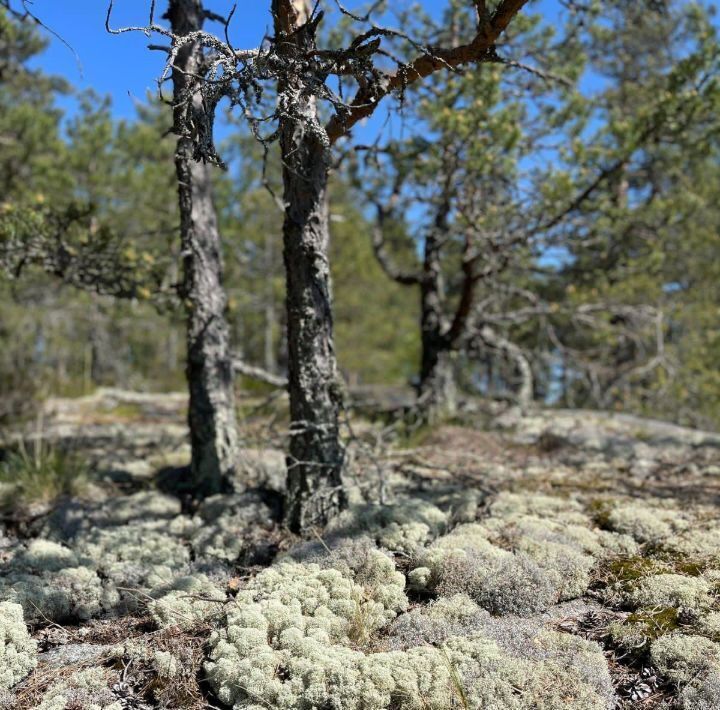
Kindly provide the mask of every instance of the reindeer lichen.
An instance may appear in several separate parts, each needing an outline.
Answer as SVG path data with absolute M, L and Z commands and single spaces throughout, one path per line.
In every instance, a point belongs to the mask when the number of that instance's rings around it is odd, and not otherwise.
M 56 682 L 47 690 L 36 710 L 66 710 L 66 708 L 83 708 L 83 710 L 122 710 L 125 706 L 113 693 L 110 686 L 111 680 L 115 675 L 106 668 L 96 667 L 73 673 L 69 678 Z
M 225 610 L 225 627 L 212 635 L 210 660 L 206 667 L 208 677 L 220 700 L 238 709 L 324 707 L 330 703 L 339 710 L 428 709 L 439 710 L 451 707 L 559 710 L 569 706 L 582 710 L 610 707 L 608 668 L 598 645 L 552 632 L 542 632 L 526 657 L 510 654 L 481 630 L 481 620 L 488 616 L 467 595 L 438 600 L 424 611 L 438 645 L 401 646 L 391 650 L 376 650 L 379 630 L 384 629 L 383 639 L 390 639 L 408 624 L 392 620 L 405 606 L 381 601 L 374 583 L 386 577 L 389 568 L 381 558 L 373 556 L 379 572 L 369 572 L 367 563 L 341 570 L 308 563 L 283 562 L 258 574 Z M 471 634 L 440 639 L 442 624 Z M 607 678 L 607 684 L 598 685 L 597 678 Z
M 23 612 L 21 605 L 3 601 L 0 605 L 0 691 L 10 689 L 19 682 L 33 670 L 37 663 L 36 643 L 32 640 L 24 623 Z
M 701 636 L 693 635 L 671 634 L 659 638 L 653 642 L 650 648 L 651 659 L 662 675 L 668 679 L 678 684 L 686 684 L 703 673 L 720 670 L 720 645 Z

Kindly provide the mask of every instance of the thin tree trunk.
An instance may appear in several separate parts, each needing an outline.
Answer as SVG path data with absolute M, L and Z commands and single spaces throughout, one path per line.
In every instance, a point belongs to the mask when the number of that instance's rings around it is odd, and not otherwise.
M 109 379 L 108 375 L 114 375 L 113 380 L 118 382 L 117 369 L 113 360 L 113 351 L 110 334 L 108 330 L 106 320 L 98 302 L 97 296 L 93 294 L 91 298 L 90 317 L 90 351 L 91 356 L 90 369 L 90 381 L 93 386 L 98 386 L 106 383 Z
M 286 505 L 286 522 L 293 531 L 304 531 L 315 525 L 323 525 L 345 505 L 341 474 L 345 455 L 339 436 L 339 412 L 342 398 L 334 349 L 328 252 L 329 232 L 327 188 L 330 165 L 330 144 L 318 120 L 315 100 L 305 92 L 300 79 L 290 76 L 279 83 L 279 103 L 281 107 L 280 142 L 283 164 L 284 198 L 286 207 L 283 235 L 287 295 L 288 385 L 290 400 L 291 428 Z M 277 47 L 291 60 L 297 51 L 315 48 L 314 27 L 305 24 L 308 16 L 306 0 L 273 0 L 276 36 L 285 38 Z
M 429 423 L 434 423 L 452 416 L 457 413 L 458 403 L 458 394 L 453 361 L 454 352 L 444 346 L 438 347 L 431 343 L 423 340 L 422 347 L 422 364 L 420 388 L 418 399 L 423 420 Z
M 175 118 L 175 127 L 178 137 L 175 160 L 178 183 L 183 263 L 182 291 L 186 306 L 187 330 L 187 359 L 186 372 L 189 389 L 189 407 L 188 418 L 191 436 L 193 481 L 196 495 L 204 496 L 231 489 L 237 458 L 237 431 L 234 396 L 232 360 L 226 316 L 226 297 L 222 284 L 222 266 L 220 238 L 212 194 L 210 167 L 193 159 L 193 140 L 184 131 L 181 120 L 182 104 L 189 100 L 196 104 L 202 100 L 197 92 L 193 92 L 193 75 L 203 73 L 197 69 L 203 60 L 201 47 L 190 42 L 178 52 L 173 71 Z M 168 14 L 174 34 L 184 35 L 202 28 L 205 16 L 201 0 L 170 0 Z

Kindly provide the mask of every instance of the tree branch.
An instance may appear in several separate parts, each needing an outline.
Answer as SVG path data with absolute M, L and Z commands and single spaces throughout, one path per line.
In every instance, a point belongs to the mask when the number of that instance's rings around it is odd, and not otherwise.
M 239 357 L 233 358 L 233 368 L 235 372 L 245 376 L 262 382 L 278 388 L 286 388 L 288 384 L 287 378 L 269 372 L 259 367 L 248 364 Z
M 346 108 L 338 111 L 327 124 L 326 131 L 330 142 L 334 143 L 349 132 L 355 124 L 372 114 L 381 100 L 394 91 L 399 90 L 442 69 L 453 69 L 463 64 L 494 59 L 494 46 L 498 38 L 528 0 L 503 0 L 488 23 L 478 27 L 478 31 L 472 42 L 453 48 L 434 48 L 418 57 L 408 65 L 402 66 L 395 74 L 385 75 L 365 87 L 361 87 L 354 98 Z
M 373 250 L 376 258 L 379 264 L 387 276 L 397 282 L 403 285 L 416 285 L 420 283 L 421 278 L 419 272 L 404 272 L 397 267 L 386 250 L 386 242 L 385 237 L 384 224 L 388 216 L 388 211 L 381 205 L 376 202 L 377 214 L 377 219 L 373 229 Z

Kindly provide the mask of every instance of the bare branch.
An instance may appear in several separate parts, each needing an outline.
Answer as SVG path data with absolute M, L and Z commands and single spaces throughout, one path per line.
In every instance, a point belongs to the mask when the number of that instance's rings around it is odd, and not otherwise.
M 272 373 L 259 367 L 248 364 L 239 357 L 233 358 L 233 368 L 235 372 L 245 376 L 251 378 L 278 388 L 285 388 L 288 384 L 287 378 Z
M 482 341 L 492 348 L 505 352 L 515 363 L 521 378 L 521 385 L 517 396 L 520 407 L 525 410 L 530 406 L 533 400 L 533 377 L 532 368 L 528 359 L 523 351 L 519 346 L 488 326 L 483 326 L 478 334 Z
M 386 249 L 385 231 L 384 226 L 389 215 L 388 210 L 378 203 L 376 203 L 377 217 L 376 222 L 373 228 L 373 249 L 376 258 L 381 267 L 388 277 L 403 285 L 416 285 L 420 283 L 421 277 L 418 272 L 404 272 L 395 265 L 392 260 Z

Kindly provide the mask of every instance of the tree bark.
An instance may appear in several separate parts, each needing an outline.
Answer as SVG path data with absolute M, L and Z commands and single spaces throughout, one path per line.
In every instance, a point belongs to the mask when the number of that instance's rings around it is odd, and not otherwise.
M 453 362 L 454 351 L 443 346 L 437 347 L 423 339 L 422 348 L 422 368 L 418 403 L 421 414 L 422 420 L 430 424 L 439 422 L 452 416 L 457 413 L 458 405 L 458 394 Z
M 453 358 L 454 343 L 448 335 L 448 325 L 444 314 L 445 298 L 445 286 L 442 271 L 442 247 L 448 231 L 447 219 L 450 209 L 449 200 L 446 196 L 438 209 L 433 229 L 426 235 L 420 288 L 421 298 L 421 361 L 418 405 L 423 419 L 430 424 L 453 415 L 457 410 L 457 390 L 452 362 Z
M 341 477 L 345 454 L 339 437 L 339 414 L 342 397 L 334 348 L 328 251 L 329 237 L 327 189 L 330 166 L 330 143 L 318 119 L 316 103 L 301 77 L 289 73 L 279 82 L 280 142 L 283 166 L 285 213 L 283 236 L 286 290 L 288 360 L 288 388 L 290 400 L 291 424 L 285 521 L 292 531 L 302 532 L 316 525 L 322 526 L 346 504 Z M 306 0 L 273 0 L 273 12 L 279 53 L 285 53 L 289 65 L 298 52 L 308 52 L 315 48 L 315 27 L 307 23 L 309 15 Z
M 198 69 L 203 61 L 202 49 L 197 43 L 189 43 L 179 51 L 173 69 L 175 127 L 178 137 L 175 157 L 181 222 L 181 240 L 183 263 L 182 293 L 186 309 L 187 337 L 187 358 L 186 373 L 189 390 L 188 419 L 191 437 L 193 485 L 196 495 L 205 496 L 231 489 L 237 458 L 237 434 L 229 328 L 225 315 L 227 299 L 222 284 L 222 262 L 220 237 L 212 193 L 210 166 L 195 161 L 192 135 L 188 135 L 182 125 L 181 116 L 188 100 L 198 107 L 201 100 L 193 76 L 202 74 Z M 205 16 L 201 0 L 170 0 L 167 16 L 176 35 L 185 35 L 202 28 Z

